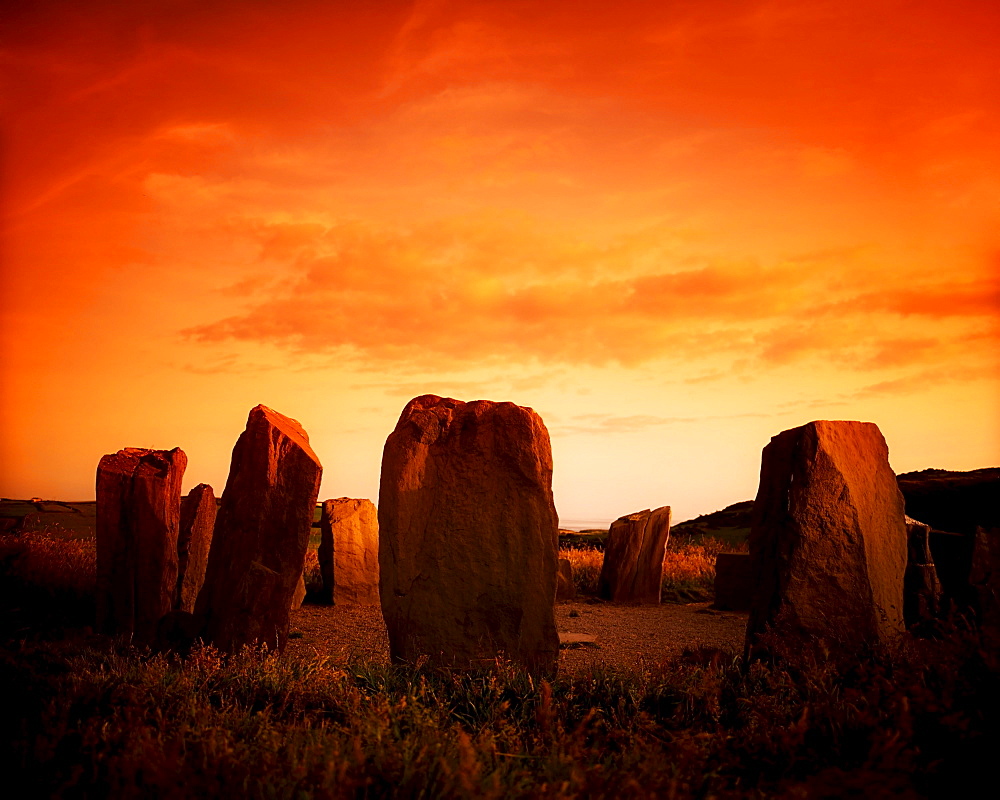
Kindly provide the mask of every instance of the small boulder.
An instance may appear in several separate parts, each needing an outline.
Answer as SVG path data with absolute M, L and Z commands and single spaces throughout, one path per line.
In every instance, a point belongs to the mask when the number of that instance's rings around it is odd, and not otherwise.
M 251 410 L 246 427 L 234 447 L 230 471 L 217 517 L 203 588 L 197 599 L 195 615 L 203 622 L 203 638 L 224 652 L 237 652 L 242 646 L 260 643 L 281 651 L 287 643 L 290 610 L 296 587 L 302 577 L 322 471 L 322 467 L 299 423 L 262 405 Z
M 339 498 L 323 501 L 321 515 L 321 538 L 318 557 L 323 583 L 323 600 L 332 604 L 378 605 L 379 601 L 378 516 L 375 505 L 368 499 Z
M 188 459 L 181 449 L 163 450 L 126 448 L 100 458 L 96 478 L 97 618 L 98 629 L 106 633 L 131 637 L 136 644 L 154 644 L 159 619 L 174 608 L 177 587 L 181 484 Z
M 779 434 L 763 449 L 759 490 L 755 500 L 749 546 L 755 583 L 747 634 L 748 649 L 752 651 L 758 637 L 769 627 L 781 636 L 822 638 L 833 645 L 854 646 L 864 642 L 889 642 L 903 632 L 903 579 L 907 558 L 907 541 L 902 498 L 888 460 L 888 448 L 876 424 L 846 421 L 817 421 Z
M 467 403 L 427 394 L 409 401 L 384 447 L 378 510 L 381 601 L 393 661 L 414 664 L 425 655 L 431 664 L 461 668 L 490 665 L 500 656 L 522 665 L 535 674 L 554 674 L 559 647 L 554 618 L 557 564 L 557 518 L 551 490 L 552 464 L 548 433 L 536 412 L 513 404 L 478 401 Z
M 664 553 L 669 536 L 671 515 L 670 507 L 664 506 L 651 511 L 649 509 L 622 517 L 611 524 L 605 547 L 604 558 L 599 580 L 599 592 L 603 598 L 617 602 L 645 604 L 656 604 L 660 603 Z

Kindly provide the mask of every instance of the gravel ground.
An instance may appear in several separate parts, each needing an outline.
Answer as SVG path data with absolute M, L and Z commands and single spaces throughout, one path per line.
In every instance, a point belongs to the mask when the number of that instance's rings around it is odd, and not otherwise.
M 556 625 L 560 632 L 592 635 L 594 643 L 561 648 L 559 664 L 562 674 L 572 673 L 598 666 L 641 668 L 669 660 L 691 647 L 704 646 L 721 649 L 735 654 L 742 649 L 747 614 L 732 612 L 718 612 L 710 609 L 708 603 L 666 604 L 655 606 L 632 606 L 607 603 L 561 602 L 556 605 Z M 292 614 L 287 654 L 299 656 L 327 656 L 339 661 L 358 659 L 388 663 L 388 642 L 379 606 L 360 607 L 305 605 Z

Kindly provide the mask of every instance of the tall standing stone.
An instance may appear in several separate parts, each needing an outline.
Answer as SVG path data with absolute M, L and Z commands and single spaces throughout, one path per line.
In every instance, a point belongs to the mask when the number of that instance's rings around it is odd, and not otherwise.
M 217 503 L 212 487 L 206 484 L 198 484 L 181 500 L 178 545 L 178 568 L 176 609 L 188 612 L 193 612 L 197 596 L 203 584 L 217 511 Z
M 323 599 L 332 604 L 379 605 L 378 516 L 375 504 L 366 499 L 339 498 L 323 501 L 321 516 L 321 538 L 318 555 L 320 570 L 323 582 Z
M 431 663 L 461 668 L 489 664 L 499 655 L 541 674 L 555 672 L 559 644 L 554 619 L 558 543 L 557 518 L 551 490 L 552 464 L 548 433 L 540 417 L 529 408 L 487 401 L 464 402 L 427 394 L 409 401 L 384 447 L 379 502 L 381 601 L 393 660 L 414 663 L 425 654 Z
M 816 636 L 837 644 L 890 641 L 903 631 L 903 578 L 907 560 L 907 539 L 902 498 L 888 460 L 888 448 L 876 424 L 846 421 L 816 421 L 775 436 L 763 450 L 759 490 L 755 500 L 749 544 L 756 583 L 747 630 L 747 645 L 752 649 L 760 633 L 770 626 L 783 635 Z
M 976 530 L 969 582 L 971 589 L 974 594 L 976 615 L 979 625 L 985 627 L 1000 628 L 1000 528 L 985 529 L 981 527 Z
M 205 639 L 226 652 L 234 652 L 244 645 L 262 643 L 282 651 L 287 641 L 290 608 L 297 584 L 302 576 L 322 469 L 299 422 L 259 405 L 250 412 L 246 428 L 234 447 L 230 472 L 217 516 L 204 585 L 197 601 L 195 614 Z
M 154 640 L 159 619 L 173 608 L 176 595 L 181 484 L 188 458 L 179 447 L 169 451 L 137 448 L 127 448 L 100 458 L 96 479 L 97 612 L 99 629 L 109 634 L 131 636 L 136 643 L 147 644 Z
M 647 510 L 624 516 L 613 522 L 609 530 L 599 581 L 599 592 L 603 598 L 617 602 L 656 604 L 660 603 L 663 563 L 666 543 L 669 537 L 671 514 L 670 507 L 664 506 L 651 511 Z

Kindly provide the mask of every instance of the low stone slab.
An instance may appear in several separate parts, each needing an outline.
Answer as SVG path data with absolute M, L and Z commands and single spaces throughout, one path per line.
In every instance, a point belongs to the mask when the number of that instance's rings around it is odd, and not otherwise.
M 714 589 L 715 599 L 712 607 L 720 610 L 741 611 L 749 611 L 752 601 L 754 583 L 751 559 L 749 553 L 719 553 L 716 558 Z
M 559 631 L 559 646 L 563 649 L 572 649 L 586 647 L 599 648 L 596 634 L 580 633 L 575 633 Z

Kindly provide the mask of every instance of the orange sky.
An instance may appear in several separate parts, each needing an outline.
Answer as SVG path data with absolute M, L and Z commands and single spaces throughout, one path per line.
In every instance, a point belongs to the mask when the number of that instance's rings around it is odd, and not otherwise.
M 3 190 L 0 489 L 4 497 L 91 498 L 98 459 L 124 446 L 183 447 L 190 459 L 185 484 L 224 485 L 231 450 L 251 407 L 261 402 L 301 421 L 326 469 L 321 496 L 376 497 L 382 445 L 408 398 L 423 393 L 513 401 L 539 410 L 552 435 L 557 509 L 563 519 L 609 519 L 643 508 L 671 504 L 677 520 L 754 496 L 761 448 L 780 431 L 817 418 L 874 420 L 886 436 L 894 469 L 968 469 L 1000 463 L 1000 47 L 1000 5 L 984 2 L 719 1 L 655 2 L 214 2 L 36 2 L 13 3 L 2 34 Z

